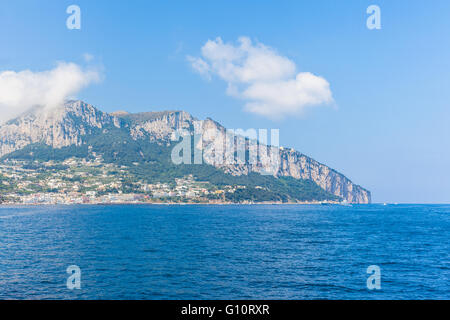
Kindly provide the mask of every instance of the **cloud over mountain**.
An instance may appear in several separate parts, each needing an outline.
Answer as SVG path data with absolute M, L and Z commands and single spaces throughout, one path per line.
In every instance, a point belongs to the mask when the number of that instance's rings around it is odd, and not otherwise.
M 220 37 L 213 40 L 208 40 L 201 50 L 201 57 L 186 57 L 194 70 L 208 79 L 217 76 L 228 83 L 227 94 L 245 100 L 245 110 L 254 113 L 273 118 L 282 118 L 289 115 L 302 113 L 306 107 L 316 106 L 333 102 L 330 86 L 327 80 L 308 72 L 298 72 L 295 63 L 286 57 L 280 55 L 273 49 L 261 43 L 253 43 L 248 37 L 239 37 L 237 45 L 226 43 Z
M 35 106 L 42 106 L 49 109 L 62 105 L 66 99 L 70 98 L 83 88 L 94 82 L 99 81 L 100 76 L 98 71 L 91 69 L 84 69 L 73 63 L 60 62 L 54 69 L 38 72 L 27 70 L 17 72 L 15 71 L 4 71 L 0 72 L 0 123 L 16 116 Z

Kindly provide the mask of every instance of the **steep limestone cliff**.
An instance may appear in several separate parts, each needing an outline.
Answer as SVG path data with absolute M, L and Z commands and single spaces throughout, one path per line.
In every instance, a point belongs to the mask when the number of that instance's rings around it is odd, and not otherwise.
M 131 136 L 135 141 L 141 139 L 169 145 L 176 131 L 193 135 L 201 135 L 201 147 L 205 150 L 217 150 L 225 147 L 226 140 L 216 139 L 221 135 L 226 137 L 226 129 L 212 119 L 198 120 L 183 111 L 150 112 L 134 114 L 123 112 L 109 114 L 101 111 L 86 103 L 79 101 L 69 101 L 65 106 L 50 112 L 40 108 L 36 108 L 25 114 L 0 126 L 0 157 L 34 143 L 44 143 L 55 148 L 83 144 L 83 137 L 92 133 L 94 129 L 100 129 L 113 126 L 122 130 Z M 323 189 L 352 203 L 370 203 L 371 199 L 370 192 L 359 186 L 352 183 L 348 178 L 334 170 L 296 151 L 277 147 L 276 158 L 277 168 L 272 171 L 262 157 L 255 162 L 247 161 L 243 163 L 235 162 L 219 161 L 211 154 L 204 152 L 203 157 L 204 161 L 219 168 L 232 175 L 247 175 L 251 172 L 264 173 L 270 172 L 276 177 L 284 176 L 302 179 L 312 180 Z M 247 152 L 255 148 L 260 158 L 265 153 L 264 145 L 257 145 L 249 143 L 244 144 Z
M 117 118 L 106 113 L 100 111 L 88 104 L 78 101 L 70 101 L 63 107 L 49 111 L 43 108 L 36 107 L 31 111 L 15 119 L 9 121 L 0 127 L 0 157 L 33 143 L 44 143 L 55 148 L 59 148 L 75 144 L 80 145 L 82 141 L 82 136 L 90 133 L 93 128 L 101 128 L 106 125 L 109 124 L 119 127 L 120 123 Z

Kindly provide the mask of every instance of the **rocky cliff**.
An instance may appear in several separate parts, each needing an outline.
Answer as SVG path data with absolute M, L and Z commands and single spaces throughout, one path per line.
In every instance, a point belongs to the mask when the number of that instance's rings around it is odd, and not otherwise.
M 84 137 L 99 130 L 107 130 L 112 127 L 119 128 L 136 140 L 146 140 L 162 144 L 171 145 L 175 132 L 180 132 L 185 135 L 200 135 L 198 142 L 204 150 L 221 150 L 227 142 L 226 138 L 222 140 L 216 138 L 221 135 L 227 137 L 226 129 L 218 123 L 211 119 L 199 120 L 182 111 L 151 112 L 134 114 L 120 112 L 108 114 L 97 109 L 90 105 L 80 101 L 69 101 L 65 106 L 58 109 L 49 111 L 41 108 L 35 108 L 29 112 L 0 126 L 0 157 L 34 143 L 43 143 L 54 148 L 60 148 L 72 145 L 81 145 Z M 271 172 L 263 158 L 265 145 L 250 143 L 253 139 L 247 139 L 244 149 L 248 152 L 255 148 L 258 155 L 258 160 L 253 162 L 246 160 L 242 163 L 238 162 L 217 161 L 215 154 L 204 152 L 203 160 L 207 163 L 219 168 L 232 175 L 247 175 L 252 172 L 263 173 L 269 172 L 276 177 L 289 177 L 313 181 L 324 190 L 352 203 L 370 203 L 371 199 L 370 192 L 360 186 L 353 184 L 348 178 L 334 170 L 292 149 L 277 148 L 275 154 L 277 166 Z M 234 136 L 232 144 L 237 144 Z M 225 158 L 231 156 L 224 153 Z

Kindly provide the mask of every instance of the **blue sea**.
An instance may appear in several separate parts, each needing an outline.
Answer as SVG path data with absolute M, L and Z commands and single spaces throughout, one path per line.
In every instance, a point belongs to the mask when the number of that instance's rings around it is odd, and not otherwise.
M 289 205 L 145 205 L 89 206 L 72 206 L 0 207 L 0 299 L 450 299 L 450 205 L 355 205 L 351 206 Z M 367 268 L 372 265 L 379 266 L 381 289 L 369 290 L 367 286 Z M 65 269 L 73 264 L 79 267 L 81 289 L 69 290 L 66 284 L 69 275 Z

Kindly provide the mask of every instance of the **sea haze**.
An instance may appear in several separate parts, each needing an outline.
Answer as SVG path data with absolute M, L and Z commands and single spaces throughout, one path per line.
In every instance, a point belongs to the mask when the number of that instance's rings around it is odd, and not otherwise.
M 450 299 L 450 244 L 448 238 L 450 227 L 450 205 L 374 205 L 345 206 L 337 205 L 198 205 L 60 206 L 0 207 L 0 299 L 324 299 Z M 71 264 L 81 267 L 81 290 L 70 290 L 66 287 L 67 269 Z M 370 264 L 381 267 L 381 290 L 369 290 L 365 284 L 369 275 L 365 272 Z

